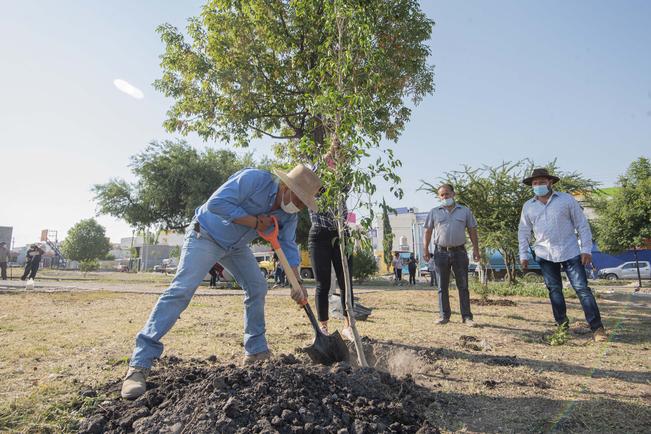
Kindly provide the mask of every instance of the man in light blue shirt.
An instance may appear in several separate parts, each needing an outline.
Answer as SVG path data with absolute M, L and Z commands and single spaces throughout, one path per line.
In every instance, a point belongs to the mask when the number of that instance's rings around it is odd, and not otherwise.
M 248 245 L 258 236 L 257 230 L 266 231 L 273 225 L 271 216 L 279 220 L 279 242 L 297 278 L 300 259 L 295 237 L 299 210 L 306 206 L 313 210 L 317 209 L 315 197 L 321 188 L 321 180 L 307 166 L 299 165 L 288 173 L 276 171 L 279 180 L 266 170 L 244 169 L 231 176 L 228 181 L 218 188 L 204 204 L 196 209 L 194 219 L 187 231 L 176 274 L 170 286 L 160 297 L 143 329 L 136 335 L 136 346 L 130 361 L 130 366 L 122 387 L 122 397 L 132 399 L 142 395 L 146 389 L 146 376 L 154 360 L 160 357 L 163 351 L 162 337 L 169 331 L 191 300 L 196 289 L 213 265 L 218 261 L 232 274 L 245 292 L 244 305 L 244 336 L 245 364 L 269 358 L 270 354 L 265 336 L 264 303 L 267 290 L 267 282 L 260 272 L 258 264 Z M 308 295 L 302 284 L 300 288 L 292 288 L 291 297 L 301 305 Z
M 570 194 L 553 191 L 552 186 L 559 178 L 549 174 L 545 168 L 534 169 L 531 176 L 523 180 L 524 184 L 532 186 L 534 197 L 523 204 L 518 233 L 520 262 L 523 270 L 528 268 L 529 241 L 533 232 L 535 240 L 533 248 L 547 287 L 555 320 L 560 327 L 567 328 L 569 323 L 566 313 L 566 305 L 562 290 L 561 267 L 565 270 L 566 274 L 580 301 L 587 321 L 597 342 L 607 340 L 596 301 L 588 285 L 585 266 L 591 263 L 592 235 L 588 222 L 578 202 Z

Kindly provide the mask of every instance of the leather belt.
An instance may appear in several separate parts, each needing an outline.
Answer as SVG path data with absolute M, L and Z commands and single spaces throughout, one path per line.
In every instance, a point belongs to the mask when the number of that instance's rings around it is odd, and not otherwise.
M 448 247 L 437 245 L 436 244 L 436 249 L 440 251 L 446 252 L 465 251 L 465 245 L 456 246 Z

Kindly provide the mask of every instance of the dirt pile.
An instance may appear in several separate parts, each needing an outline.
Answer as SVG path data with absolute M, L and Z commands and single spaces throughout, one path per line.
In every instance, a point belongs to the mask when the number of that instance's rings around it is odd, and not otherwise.
M 292 355 L 283 355 L 273 360 L 246 367 L 216 364 L 205 361 L 184 362 L 175 358 L 163 358 L 148 378 L 148 391 L 140 398 L 132 402 L 116 399 L 103 402 L 80 426 L 81 433 L 211 433 L 215 432 L 236 433 L 364 433 L 387 432 L 424 434 L 439 432 L 427 420 L 428 407 L 434 400 L 432 393 L 414 383 L 410 377 L 398 379 L 387 373 L 372 369 L 355 369 L 344 363 L 328 367 L 307 364 Z M 111 390 L 117 390 L 118 383 Z

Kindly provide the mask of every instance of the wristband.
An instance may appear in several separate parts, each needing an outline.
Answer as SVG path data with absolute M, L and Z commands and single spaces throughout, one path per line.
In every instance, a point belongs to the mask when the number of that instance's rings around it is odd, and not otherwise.
M 257 230 L 258 230 L 259 223 L 259 219 L 256 215 L 255 219 L 256 217 L 256 223 L 254 229 Z

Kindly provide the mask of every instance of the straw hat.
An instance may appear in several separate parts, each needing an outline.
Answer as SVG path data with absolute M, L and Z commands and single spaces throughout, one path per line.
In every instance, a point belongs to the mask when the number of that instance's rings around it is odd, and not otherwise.
M 316 196 L 322 186 L 321 180 L 313 171 L 303 164 L 298 164 L 288 173 L 278 170 L 273 171 L 290 190 L 297 195 L 302 202 L 311 210 L 316 212 L 318 208 L 316 200 Z
M 522 182 L 527 185 L 531 185 L 534 178 L 544 177 L 550 179 L 554 184 L 561 179 L 550 174 L 546 168 L 535 168 L 529 177 L 525 178 Z

